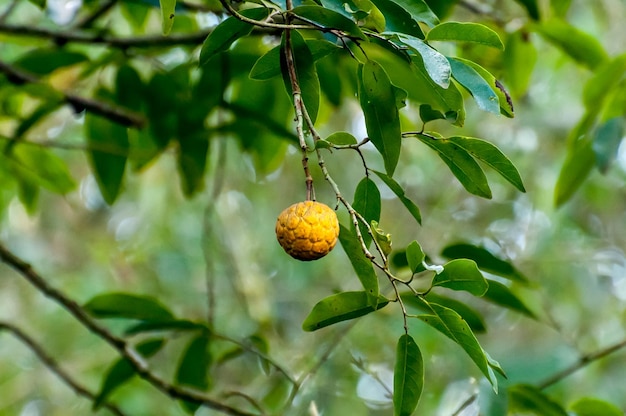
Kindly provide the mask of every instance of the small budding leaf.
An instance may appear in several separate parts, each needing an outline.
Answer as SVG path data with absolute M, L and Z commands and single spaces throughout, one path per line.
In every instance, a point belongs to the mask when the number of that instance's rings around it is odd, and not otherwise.
M 423 389 L 424 379 L 424 372 L 423 359 L 419 348 L 412 337 L 407 334 L 401 336 L 398 342 L 396 352 L 396 359 L 394 371 L 394 392 L 393 396 L 394 410 L 394 416 L 410 416 L 414 411 L 418 403 Z
M 384 231 L 378 227 L 378 222 L 373 220 L 371 223 L 371 228 L 375 239 L 378 244 L 386 257 L 391 253 L 392 249 L 392 244 L 391 235 L 387 233 L 384 233 Z

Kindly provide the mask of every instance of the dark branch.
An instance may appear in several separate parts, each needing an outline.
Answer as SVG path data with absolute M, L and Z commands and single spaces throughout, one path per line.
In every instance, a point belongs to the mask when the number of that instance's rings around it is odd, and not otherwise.
M 0 24 L 0 33 L 10 34 L 19 36 L 48 39 L 58 44 L 63 44 L 68 42 L 106 45 L 112 47 L 124 49 L 133 47 L 138 48 L 170 46 L 185 45 L 197 45 L 201 44 L 210 32 L 210 30 L 187 34 L 170 34 L 169 36 L 155 35 L 148 35 L 136 37 L 130 37 L 122 38 L 99 33 L 93 33 L 83 32 L 75 30 L 71 31 L 62 31 L 24 25 Z
M 142 128 L 146 123 L 145 118 L 141 115 L 124 108 L 108 103 L 66 92 L 59 92 L 62 96 L 63 101 L 72 106 L 77 113 L 85 110 L 94 114 L 102 116 L 114 122 L 130 127 Z M 6 75 L 10 82 L 18 85 L 27 83 L 36 84 L 40 82 L 36 76 L 30 73 L 17 68 L 0 60 L 0 71 Z
M 3 330 L 9 332 L 16 338 L 30 349 L 49 370 L 56 375 L 79 395 L 87 398 L 92 401 L 96 401 L 96 395 L 81 385 L 62 369 L 54 359 L 44 351 L 42 347 L 32 338 L 15 326 L 9 323 L 0 321 L 0 331 Z M 102 405 L 114 414 L 118 416 L 123 416 L 125 415 L 115 404 L 105 403 Z
M 76 302 L 51 286 L 27 263 L 16 256 L 0 243 L 0 260 L 15 270 L 40 292 L 60 305 L 85 327 L 110 345 L 124 358 L 129 362 L 138 375 L 166 395 L 174 399 L 180 399 L 201 404 L 229 415 L 242 416 L 256 416 L 254 414 L 232 407 L 209 397 L 204 394 L 190 389 L 172 385 L 152 372 L 141 356 L 123 339 L 116 336 L 94 319 Z
M 545 389 L 549 387 L 588 365 L 609 355 L 622 349 L 626 348 L 626 339 L 598 351 L 581 356 L 577 362 L 557 373 L 549 377 L 537 386 L 541 390 Z

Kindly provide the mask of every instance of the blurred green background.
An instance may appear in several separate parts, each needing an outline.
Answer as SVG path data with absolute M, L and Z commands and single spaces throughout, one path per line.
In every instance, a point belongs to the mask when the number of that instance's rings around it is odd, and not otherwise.
M 241 341 L 256 335 L 267 345 L 269 356 L 296 377 L 311 372 L 286 414 L 304 415 L 314 406 L 324 415 L 391 415 L 391 390 L 396 339 L 402 334 L 401 312 L 396 304 L 353 322 L 341 323 L 313 333 L 302 332 L 301 323 L 317 301 L 337 291 L 356 290 L 361 286 L 340 246 L 320 262 L 300 263 L 287 256 L 276 242 L 273 224 L 283 208 L 305 197 L 300 151 L 290 143 L 283 158 L 281 147 L 260 164 L 258 155 L 242 151 L 241 143 L 226 134 L 212 140 L 205 190 L 189 200 L 181 194 L 174 153 L 167 152 L 140 173 L 127 173 L 123 192 L 113 207 L 106 205 L 88 168 L 86 155 L 79 150 L 55 150 L 68 164 L 78 187 L 64 197 L 42 191 L 37 212 L 28 214 L 10 187 L 1 189 L 1 240 L 43 275 L 47 281 L 82 303 L 103 292 L 126 292 L 153 296 L 169 306 L 177 316 L 204 321 L 208 313 L 207 280 L 214 282 L 216 331 Z M 459 134 L 483 138 L 496 144 L 518 166 L 528 193 L 520 194 L 495 175 L 489 176 L 495 196 L 490 202 L 468 194 L 431 150 L 414 139 L 406 139 L 395 178 L 422 210 L 423 224 L 418 226 L 390 191 L 378 181 L 384 199 L 380 226 L 392 235 L 396 249 L 418 240 L 433 263 L 442 263 L 441 249 L 460 240 L 479 244 L 511 262 L 532 281 L 531 287 L 511 287 L 539 317 L 533 320 L 462 294 L 454 294 L 484 314 L 487 331 L 478 337 L 482 345 L 504 368 L 510 379 L 501 379 L 501 392 L 511 383 L 537 384 L 575 362 L 582 355 L 626 339 L 626 147 L 621 147 L 613 167 L 603 176 L 595 170 L 569 203 L 554 209 L 554 187 L 566 153 L 566 138 L 583 113 L 582 88 L 592 74 L 534 33 L 529 33 L 538 55 L 527 92 L 513 96 L 517 117 L 509 119 L 482 112 L 468 100 L 466 125 L 461 129 L 438 121 L 428 127 L 446 135 Z M 97 390 L 103 373 L 117 357 L 114 351 L 79 325 L 66 312 L 40 294 L 6 266 L 0 266 L 0 319 L 15 323 L 34 337 L 64 368 L 92 390 Z M 461 415 L 502 414 L 507 395 L 495 396 L 476 368 L 458 346 L 415 319 L 409 326 L 425 357 L 426 383 L 417 415 L 450 415 L 473 393 L 480 398 Z M 7 333 L 0 333 L 0 415 L 89 415 L 91 404 L 64 385 L 23 345 Z M 581 397 L 598 397 L 626 409 L 625 351 L 619 351 L 584 368 L 545 391 L 565 407 Z M 280 410 L 285 381 L 274 369 L 267 375 L 256 356 L 246 354 L 213 367 L 211 392 L 218 396 L 241 392 Z M 626 5 L 620 0 L 571 1 L 567 21 L 597 38 L 611 55 L 624 52 Z M 114 393 L 111 399 L 133 415 L 184 415 L 180 406 L 137 378 Z M 363 138 L 364 125 L 355 100 L 346 100 L 341 109 L 323 101 L 318 124 L 325 135 L 342 129 Z M 79 146 L 83 143 L 82 119 L 64 109 L 38 125 L 32 135 Z M 336 151 L 325 156 L 329 171 L 349 200 L 364 171 L 356 152 Z M 478 4 L 487 17 L 457 5 L 450 19 L 489 22 L 490 15 L 506 21 L 505 29 L 515 29 L 524 13 L 514 1 L 485 1 Z M 152 361 L 158 373 L 170 378 L 189 336 L 179 332 Z M 313 163 L 317 199 L 334 207 L 334 194 Z M 35 7 L 24 1 L 13 14 L 20 23 L 46 20 Z M 507 73 L 499 55 L 480 57 L 507 84 Z M 402 110 L 404 130 L 419 129 L 416 105 Z M 167 66 L 188 58 L 185 51 L 175 50 L 154 59 Z M 0 41 L 0 58 L 13 59 L 20 47 Z M 364 153 L 371 168 L 383 164 L 376 152 L 366 146 Z M 213 346 L 216 360 L 236 345 L 225 342 Z M 245 397 L 229 397 L 232 404 L 245 404 Z M 151 16 L 150 25 L 160 31 L 158 18 Z M 198 416 L 219 414 L 206 409 L 197 412 Z M 118 332 L 122 324 L 112 321 L 109 325 Z M 486 50 L 465 50 L 466 57 Z M 346 212 L 339 209 L 340 220 L 346 221 Z M 2 0 L 0 11 L 11 3 Z

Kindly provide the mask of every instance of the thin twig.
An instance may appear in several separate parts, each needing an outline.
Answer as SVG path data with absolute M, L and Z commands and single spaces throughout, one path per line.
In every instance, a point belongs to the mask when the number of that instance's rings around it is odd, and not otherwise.
M 566 368 L 548 377 L 541 383 L 537 384 L 537 388 L 540 390 L 544 390 L 561 381 L 581 369 L 622 349 L 626 348 L 626 339 L 625 339 L 610 346 L 588 354 L 581 356 L 578 361 Z M 466 408 L 474 402 L 478 398 L 478 394 L 474 394 L 461 404 L 461 405 L 451 416 L 457 416 Z
M 111 346 L 124 358 L 128 361 L 138 375 L 169 397 L 176 399 L 181 399 L 201 404 L 229 415 L 242 416 L 254 416 L 254 414 L 233 407 L 209 397 L 202 393 L 183 387 L 173 385 L 152 372 L 145 361 L 138 352 L 133 349 L 125 340 L 116 336 L 90 316 L 79 304 L 58 290 L 49 285 L 30 265 L 16 256 L 0 243 L 0 259 L 15 270 L 40 292 L 57 303 L 73 316 L 82 325 Z
M 8 19 L 10 15 L 16 7 L 20 0 L 12 0 L 12 2 L 8 5 L 4 11 L 0 16 L 0 24 Z
M 72 26 L 76 29 L 85 28 L 90 26 L 101 17 L 105 15 L 117 2 L 117 0 L 106 0 L 96 8 L 93 12 L 77 22 Z
M 85 110 L 97 115 L 103 116 L 114 122 L 121 124 L 125 126 L 141 128 L 146 124 L 146 120 L 143 116 L 125 108 L 112 104 L 90 98 L 84 97 L 72 93 L 53 90 L 60 94 L 63 101 L 71 105 L 76 112 L 80 112 Z M 17 68 L 5 62 L 0 61 L 0 71 L 6 75 L 9 81 L 15 84 L 22 84 L 26 83 L 33 84 L 40 84 L 39 80 L 35 75 Z M 48 85 L 45 85 L 46 88 L 52 88 Z
M 58 30 L 26 25 L 0 24 L 0 33 L 26 37 L 42 38 L 50 40 L 58 44 L 63 44 L 68 42 L 90 44 L 98 44 L 120 49 L 160 47 L 171 46 L 188 45 L 195 46 L 201 44 L 204 40 L 211 32 L 210 29 L 188 34 L 171 34 L 167 36 L 159 35 L 148 35 L 133 37 L 118 37 L 96 32 L 88 32 L 73 30 Z
M 302 164 L 305 176 L 306 190 L 306 201 L 314 199 L 313 179 L 310 172 L 308 164 L 308 147 L 306 143 L 303 127 L 304 123 L 304 115 L 305 109 L 296 70 L 295 59 L 293 52 L 291 37 L 291 30 L 287 29 L 284 33 L 285 39 L 285 44 L 284 51 L 287 70 L 292 90 L 293 102 L 295 114 L 296 130 L 302 155 Z M 292 7 L 292 0 L 287 0 L 287 11 L 290 11 Z M 291 15 L 287 15 L 287 22 L 290 23 Z
M 545 380 L 537 385 L 537 386 L 541 391 L 557 383 L 570 375 L 592 363 L 605 357 L 626 347 L 626 339 L 615 344 L 592 353 L 586 354 L 580 357 L 577 362 L 549 377 Z
M 79 395 L 93 401 L 97 398 L 96 394 L 90 391 L 75 380 L 66 372 L 59 365 L 36 341 L 17 327 L 7 322 L 0 321 L 0 331 L 4 330 L 10 333 L 16 338 L 30 349 L 46 367 Z M 105 402 L 102 406 L 118 416 L 126 416 L 120 408 L 113 404 Z

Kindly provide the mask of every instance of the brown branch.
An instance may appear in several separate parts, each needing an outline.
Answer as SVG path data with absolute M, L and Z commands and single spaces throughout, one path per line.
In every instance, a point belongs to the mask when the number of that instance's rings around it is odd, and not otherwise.
M 116 105 L 77 95 L 72 93 L 54 90 L 60 94 L 64 102 L 71 105 L 77 113 L 85 110 L 94 114 L 102 116 L 114 122 L 130 127 L 142 128 L 147 122 L 143 116 L 132 111 Z M 0 61 L 0 71 L 6 75 L 9 81 L 17 85 L 26 83 L 33 84 L 40 84 L 39 79 L 33 74 L 15 67 L 5 62 Z M 47 88 L 51 88 L 47 85 L 43 84 Z
M 116 336 L 90 316 L 79 304 L 48 284 L 30 265 L 16 256 L 0 243 L 0 259 L 16 271 L 40 292 L 60 305 L 86 328 L 111 346 L 124 358 L 128 361 L 138 375 L 166 395 L 173 399 L 179 399 L 201 404 L 229 415 L 242 416 L 255 416 L 255 414 L 232 407 L 207 396 L 202 393 L 186 388 L 172 385 L 152 372 L 140 354 L 136 351 L 123 339 Z
M 25 37 L 41 38 L 48 39 L 58 44 L 64 44 L 69 42 L 76 43 L 99 44 L 121 49 L 134 48 L 141 48 L 171 46 L 186 45 L 197 45 L 201 44 L 211 31 L 207 30 L 189 34 L 171 34 L 167 36 L 157 35 L 149 35 L 134 37 L 117 37 L 106 34 L 73 30 L 62 31 L 38 27 L 24 25 L 0 24 L 0 33 L 8 34 Z
M 622 349 L 626 348 L 626 339 L 610 346 L 594 352 L 581 356 L 578 361 L 566 368 L 550 376 L 536 386 L 540 390 L 544 390 L 561 381 L 572 374 L 596 361 L 606 357 Z M 474 394 L 461 404 L 461 406 L 451 415 L 454 416 L 460 415 L 462 411 L 478 399 L 478 394 Z
M 69 374 L 65 372 L 51 356 L 32 338 L 26 334 L 19 328 L 9 323 L 0 321 L 0 331 L 3 330 L 9 332 L 16 338 L 30 349 L 49 370 L 56 375 L 79 395 L 84 397 L 92 401 L 96 400 L 97 396 L 72 378 Z M 105 402 L 102 406 L 106 408 L 116 415 L 121 416 L 125 415 L 120 408 L 113 404 Z
M 537 386 L 541 391 L 557 383 L 570 375 L 592 363 L 605 357 L 626 347 L 626 339 L 615 344 L 592 353 L 586 354 L 580 357 L 577 362 L 561 371 L 556 373 L 537 385 Z

